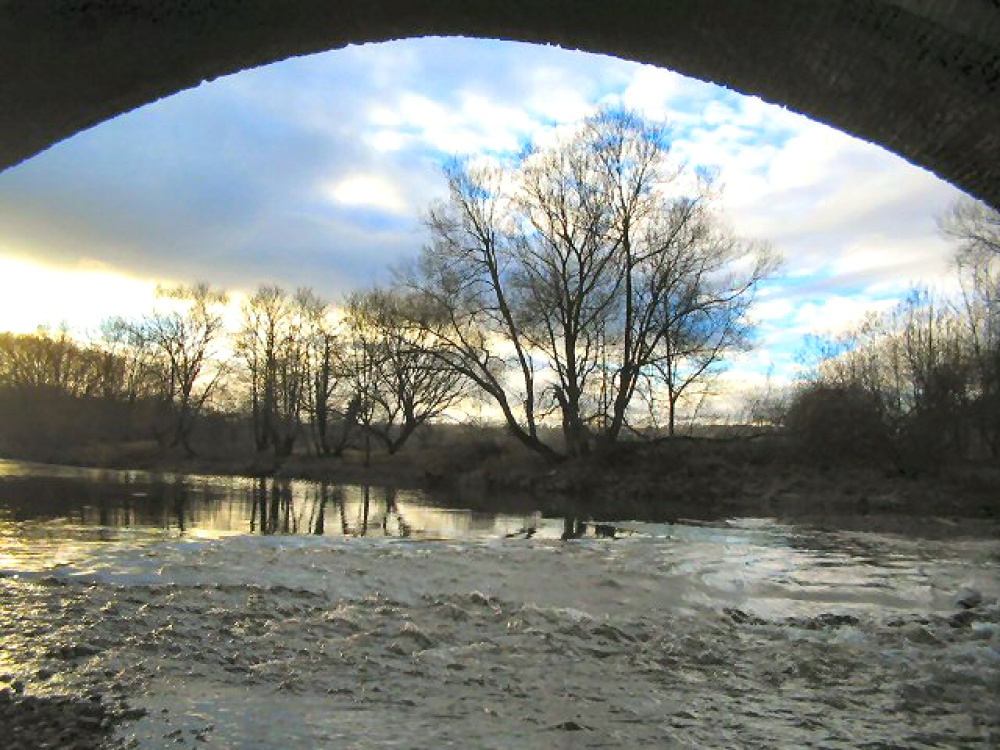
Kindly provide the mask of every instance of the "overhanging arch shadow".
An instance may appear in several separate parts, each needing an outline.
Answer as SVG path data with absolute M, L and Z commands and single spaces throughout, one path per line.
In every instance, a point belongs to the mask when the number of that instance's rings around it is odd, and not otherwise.
M 861 138 L 876 142 L 995 206 L 1000 205 L 1000 7 L 991 0 L 525 0 L 189 0 L 0 0 L 0 169 L 7 168 L 92 125 L 209 79 L 293 56 L 339 48 L 349 44 L 425 36 L 465 36 L 554 44 L 654 64 L 778 103 Z

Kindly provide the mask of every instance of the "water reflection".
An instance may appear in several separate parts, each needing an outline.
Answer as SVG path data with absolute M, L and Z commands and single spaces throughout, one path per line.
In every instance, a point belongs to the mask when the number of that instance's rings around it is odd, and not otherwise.
M 398 502 L 399 490 L 389 487 L 348 487 L 326 483 L 306 483 L 287 480 L 257 479 L 250 492 L 249 532 L 261 534 L 305 534 L 318 536 L 333 535 L 360 537 L 372 536 L 406 538 L 414 535 L 415 528 L 406 518 Z M 415 496 L 410 501 L 420 501 Z M 424 508 L 425 514 L 432 509 Z
M 304 534 L 318 536 L 401 538 L 450 538 L 513 535 L 526 528 L 538 529 L 540 535 L 558 538 L 562 527 L 559 519 L 544 520 L 535 512 L 509 514 L 442 507 L 422 491 L 269 478 L 249 479 L 234 477 L 165 475 L 140 472 L 99 471 L 35 465 L 0 461 L 0 519 L 14 522 L 63 520 L 80 526 L 107 529 L 150 527 L 182 535 L 193 533 Z

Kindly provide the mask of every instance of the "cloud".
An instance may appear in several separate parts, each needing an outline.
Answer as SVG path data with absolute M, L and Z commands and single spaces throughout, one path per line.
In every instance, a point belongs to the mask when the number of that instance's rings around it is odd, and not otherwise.
M 673 71 L 646 65 L 636 66 L 630 81 L 617 99 L 626 107 L 640 111 L 647 117 L 678 123 L 697 122 L 719 94 L 725 90 L 714 84 L 710 84 L 686 77 Z
M 766 300 L 757 303 L 754 308 L 753 317 L 759 321 L 764 321 L 785 319 L 794 313 L 795 307 L 794 303 L 787 299 L 774 299 Z
M 827 296 L 821 300 L 808 302 L 798 306 L 792 318 L 792 326 L 794 331 L 801 334 L 810 333 L 824 334 L 841 332 L 856 327 L 869 313 L 884 312 L 898 304 L 898 300 L 893 298 L 885 299 L 875 299 L 841 296 Z

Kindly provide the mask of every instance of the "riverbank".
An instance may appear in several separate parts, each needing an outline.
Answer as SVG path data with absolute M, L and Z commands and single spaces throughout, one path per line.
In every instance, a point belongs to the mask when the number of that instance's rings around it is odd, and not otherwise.
M 152 443 L 136 443 L 78 448 L 43 457 L 48 463 L 176 473 L 302 479 L 340 484 L 383 486 L 430 491 L 438 504 L 492 511 L 537 510 L 554 515 L 571 515 L 600 521 L 630 518 L 661 521 L 700 520 L 750 516 L 835 523 L 839 526 L 874 528 L 885 518 L 1000 519 L 1000 466 L 965 463 L 911 478 L 881 467 L 798 461 L 779 436 L 736 439 L 676 439 L 650 444 L 630 443 L 588 457 L 553 464 L 509 442 L 495 439 L 456 440 L 444 445 L 409 446 L 397 455 L 348 451 L 338 458 L 297 454 L 278 461 L 272 454 L 240 455 L 204 452 L 194 456 L 159 449 Z

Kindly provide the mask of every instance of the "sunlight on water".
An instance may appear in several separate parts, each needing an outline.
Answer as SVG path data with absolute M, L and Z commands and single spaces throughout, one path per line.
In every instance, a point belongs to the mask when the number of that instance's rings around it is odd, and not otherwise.
M 996 703 L 1000 680 L 1000 544 L 994 531 L 939 539 L 819 529 L 752 518 L 694 525 L 618 521 L 615 539 L 558 540 L 564 523 L 529 513 L 507 517 L 431 506 L 421 493 L 310 484 L 83 472 L 7 467 L 0 485 L 0 681 L 17 682 L 26 696 L 97 695 L 119 721 L 117 740 L 142 748 L 173 746 L 179 739 L 221 747 L 284 748 L 460 745 L 473 747 L 798 746 L 989 746 L 1000 740 Z M 537 535 L 508 535 L 532 523 Z
M 422 491 L 316 483 L 292 480 L 252 479 L 234 477 L 161 475 L 133 471 L 125 472 L 57 467 L 0 461 L 0 517 L 68 519 L 81 525 L 115 528 L 158 528 L 185 535 L 209 536 L 229 533 L 304 534 L 321 536 L 454 538 L 503 536 L 531 526 L 536 536 L 558 538 L 563 531 L 557 519 L 541 519 L 537 514 L 507 515 L 436 506 Z

